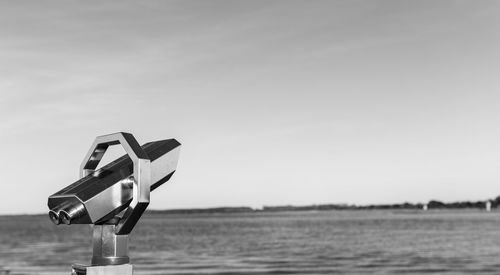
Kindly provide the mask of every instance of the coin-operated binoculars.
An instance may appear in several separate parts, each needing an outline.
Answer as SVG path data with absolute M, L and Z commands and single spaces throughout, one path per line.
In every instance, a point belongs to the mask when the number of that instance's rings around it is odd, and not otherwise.
M 49 216 L 52 222 L 56 224 L 88 224 L 93 225 L 93 257 L 89 266 L 73 264 L 72 275 L 131 275 L 133 271 L 128 254 L 128 236 L 149 204 L 150 198 L 150 192 L 169 180 L 176 170 L 180 149 L 180 144 L 175 138 L 147 143 L 141 146 L 130 133 L 116 133 L 97 137 L 81 165 L 80 170 L 80 179 L 56 193 L 48 198 Z M 96 170 L 97 166 L 109 146 L 121 144 L 127 154 Z

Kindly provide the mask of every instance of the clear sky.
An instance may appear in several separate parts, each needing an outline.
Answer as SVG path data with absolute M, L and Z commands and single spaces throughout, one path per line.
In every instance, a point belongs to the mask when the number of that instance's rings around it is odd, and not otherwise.
M 253 206 L 292 204 L 421 202 L 436 199 L 444 201 L 486 199 L 500 194 L 500 2 L 496 1 L 201 1 L 5 1 L 0 3 L 0 158 L 1 186 L 0 213 L 41 213 L 47 211 L 47 197 L 77 179 L 79 165 L 95 136 L 120 131 L 131 132 L 142 142 L 175 137 L 183 144 L 178 170 L 170 182 L 152 192 L 152 209 L 224 206 Z

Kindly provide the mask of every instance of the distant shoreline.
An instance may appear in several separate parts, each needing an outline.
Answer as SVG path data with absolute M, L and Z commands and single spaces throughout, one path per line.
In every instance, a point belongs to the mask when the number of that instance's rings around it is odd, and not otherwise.
M 170 209 L 164 210 L 148 210 L 147 212 L 151 214 L 192 214 L 215 213 L 247 213 L 284 212 L 315 211 L 342 210 L 421 210 L 425 209 L 429 210 L 440 209 L 486 209 L 488 202 L 491 209 L 497 208 L 500 204 L 500 196 L 495 199 L 482 201 L 466 201 L 446 203 L 434 200 L 432 200 L 427 203 L 409 203 L 407 202 L 399 204 L 382 204 L 360 205 L 338 204 L 324 204 L 297 206 L 290 205 L 276 206 L 265 206 L 261 209 L 257 209 L 249 207 L 226 207 L 204 208 Z
M 492 210 L 500 206 L 500 195 L 494 199 L 479 201 L 463 201 L 447 203 L 432 200 L 427 203 L 408 203 L 408 202 L 397 204 L 375 204 L 365 205 L 343 204 L 320 204 L 297 206 L 292 205 L 270 206 L 265 206 L 260 209 L 242 206 L 243 207 L 224 207 L 202 208 L 170 209 L 160 210 L 147 210 L 146 213 L 151 215 L 162 214 L 205 214 L 218 213 L 222 214 L 227 213 L 263 213 L 284 212 L 317 211 L 342 210 L 416 210 L 457 209 L 486 209 L 488 204 Z M 46 214 L 1 214 L 0 217 L 5 216 L 43 215 Z

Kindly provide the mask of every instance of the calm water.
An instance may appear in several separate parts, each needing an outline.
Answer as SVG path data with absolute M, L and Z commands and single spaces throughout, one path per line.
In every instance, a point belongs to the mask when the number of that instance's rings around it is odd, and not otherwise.
M 137 274 L 350 274 L 500 274 L 500 213 L 488 213 L 476 211 L 329 211 L 321 212 L 268 213 L 251 214 L 157 215 L 144 217 L 131 236 L 130 253 Z M 54 226 L 46 216 L 25 217 L 0 217 L 0 268 L 10 269 L 12 274 L 68 274 L 72 262 L 87 263 L 91 257 L 90 228 L 86 226 Z

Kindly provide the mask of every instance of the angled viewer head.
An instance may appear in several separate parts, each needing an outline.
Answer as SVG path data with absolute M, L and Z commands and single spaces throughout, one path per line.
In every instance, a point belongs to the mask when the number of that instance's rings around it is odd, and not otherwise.
M 49 216 L 52 222 L 56 224 L 116 224 L 116 235 L 129 234 L 139 219 L 149 203 L 149 193 L 168 180 L 176 170 L 180 149 L 180 143 L 174 139 L 170 139 L 151 142 L 141 146 L 130 133 L 117 133 L 108 135 L 97 137 L 85 158 L 80 168 L 81 179 L 54 194 L 48 198 Z M 122 145 L 127 154 L 106 165 L 99 169 L 95 170 L 109 145 Z

